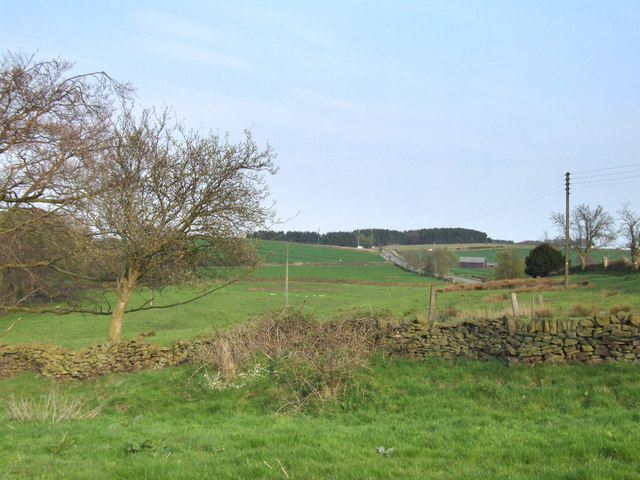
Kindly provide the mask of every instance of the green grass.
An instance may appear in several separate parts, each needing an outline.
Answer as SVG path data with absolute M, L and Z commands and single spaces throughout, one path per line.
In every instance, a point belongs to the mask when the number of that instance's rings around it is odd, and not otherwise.
M 280 401 L 269 376 L 240 389 L 213 391 L 203 389 L 201 373 L 191 366 L 102 377 L 92 383 L 54 382 L 59 391 L 87 399 L 89 408 L 104 402 L 102 414 L 96 418 L 57 423 L 17 422 L 7 414 L 11 395 L 34 398 L 51 390 L 51 380 L 28 374 L 0 381 L 0 478 L 155 478 L 354 478 L 401 478 L 628 479 L 639 477 L 640 369 L 636 364 L 506 366 L 500 362 L 446 361 L 433 358 L 415 361 L 376 357 L 352 390 L 337 401 L 317 405 L 314 413 L 293 417 L 275 415 Z M 427 312 L 430 280 L 366 258 L 338 261 L 306 246 L 297 258 L 306 265 L 291 265 L 290 306 L 323 319 L 383 311 L 400 318 Z M 284 266 L 270 266 L 257 273 L 254 280 L 233 284 L 204 299 L 177 308 L 134 313 L 124 318 L 124 338 L 154 329 L 156 335 L 146 340 L 167 344 L 179 339 L 205 336 L 284 307 Z M 569 290 L 517 293 L 524 316 L 538 295 L 562 317 L 575 304 L 597 305 L 601 311 L 625 303 L 640 311 L 640 277 L 636 274 L 598 272 L 572 275 L 571 284 L 588 281 L 586 286 Z M 105 341 L 109 317 L 40 315 L 24 317 L 0 342 L 47 342 L 75 348 Z M 467 315 L 500 315 L 509 309 L 509 290 L 437 293 L 436 310 L 455 309 Z M 155 293 L 155 304 L 184 300 L 191 294 L 183 288 L 169 287 Z M 397 449 L 388 456 L 379 455 L 375 449 L 380 445 Z M 17 317 L 0 317 L 0 334 Z M 132 302 L 141 303 L 149 297 L 144 288 Z
M 640 474 L 638 421 L 640 400 L 640 378 L 637 365 L 624 364 L 557 366 L 509 367 L 497 362 L 446 362 L 435 358 L 421 362 L 375 359 L 370 376 L 338 403 L 323 407 L 320 414 L 291 417 L 274 415 L 277 399 L 264 382 L 237 389 L 210 391 L 199 387 L 197 374 L 187 390 L 186 381 L 193 372 L 193 366 L 104 377 L 91 384 L 60 383 L 59 388 L 95 402 L 106 403 L 101 417 L 57 424 L 29 422 L 17 423 L 0 410 L 0 472 L 3 478 L 97 479 L 140 478 L 190 479 L 213 478 L 275 478 L 326 478 L 416 478 L 507 478 L 520 479 L 537 478 L 614 479 L 637 478 Z M 49 381 L 27 375 L 2 381 L 2 395 L 31 395 L 49 388 Z M 397 449 L 387 457 L 376 453 L 377 446 Z
M 319 245 L 274 241 L 260 241 L 260 252 L 264 262 L 270 264 L 285 264 L 286 258 L 286 247 L 289 246 L 289 264 L 300 263 L 306 264 L 311 263 L 360 263 L 373 262 L 384 263 L 384 259 L 377 252 L 361 249 L 347 248 Z

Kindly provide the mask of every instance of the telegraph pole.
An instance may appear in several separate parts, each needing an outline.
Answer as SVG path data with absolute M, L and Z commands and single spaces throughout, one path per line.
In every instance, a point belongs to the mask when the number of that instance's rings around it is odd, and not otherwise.
M 570 173 L 566 171 L 566 202 L 565 225 L 565 268 L 564 289 L 567 291 L 569 283 L 569 237 L 570 215 L 569 199 L 570 187 Z

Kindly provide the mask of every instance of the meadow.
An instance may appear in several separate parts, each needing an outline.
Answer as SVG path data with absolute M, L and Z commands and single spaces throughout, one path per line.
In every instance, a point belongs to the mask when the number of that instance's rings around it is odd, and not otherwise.
M 599 365 L 508 365 L 502 362 L 446 361 L 432 357 L 417 361 L 374 354 L 339 397 L 317 402 L 296 414 L 277 413 L 281 404 L 274 369 L 216 389 L 197 365 L 104 376 L 90 383 L 62 382 L 27 374 L 0 380 L 0 478 L 198 478 L 354 478 L 503 478 L 628 479 L 640 477 L 640 465 L 636 453 L 640 445 L 640 372 L 637 364 L 615 363 Z M 405 272 L 383 261 L 372 252 L 290 244 L 290 309 L 324 319 L 385 315 L 408 319 L 427 311 L 430 285 L 437 285 L 437 310 L 456 311 L 456 316 L 501 315 L 509 310 L 508 294 L 515 289 L 449 291 L 446 284 Z M 179 339 L 206 337 L 270 314 L 277 315 L 284 307 L 283 243 L 262 245 L 271 260 L 251 278 L 231 285 L 202 300 L 176 308 L 135 313 L 125 317 L 123 337 L 154 331 L 144 340 L 167 345 Z M 637 274 L 593 272 L 571 276 L 571 290 L 518 290 L 523 316 L 540 295 L 557 316 L 572 316 L 582 304 L 604 312 L 624 305 L 636 311 L 640 308 L 640 285 Z M 78 348 L 106 340 L 108 318 L 81 315 L 55 316 L 25 316 L 0 341 L 4 343 L 43 342 Z M 190 293 L 181 288 L 168 287 L 154 293 L 155 303 L 185 299 Z M 85 418 L 61 419 L 61 410 L 73 400 Z M 9 316 L 0 318 L 0 335 L 16 318 Z M 150 292 L 141 288 L 136 301 L 143 302 Z M 16 418 L 16 412 L 30 410 L 32 418 Z M 381 446 L 394 451 L 383 455 L 376 450 Z

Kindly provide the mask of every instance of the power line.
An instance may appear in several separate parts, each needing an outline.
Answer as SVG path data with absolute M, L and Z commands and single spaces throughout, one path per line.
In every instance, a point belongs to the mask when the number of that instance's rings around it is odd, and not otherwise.
M 589 173 L 605 171 L 620 169 L 632 167 L 640 167 L 640 163 L 636 163 L 632 164 L 624 165 L 619 166 L 609 167 L 599 169 L 595 169 L 579 171 L 571 173 L 572 177 L 586 173 Z
M 638 180 L 634 180 L 628 181 L 631 179 L 635 179 L 640 178 L 640 173 L 637 175 L 630 175 L 620 176 L 612 178 L 604 178 L 589 180 L 580 181 L 572 182 L 572 185 L 593 184 L 601 184 L 605 183 L 609 185 L 613 185 L 629 183 L 633 183 Z

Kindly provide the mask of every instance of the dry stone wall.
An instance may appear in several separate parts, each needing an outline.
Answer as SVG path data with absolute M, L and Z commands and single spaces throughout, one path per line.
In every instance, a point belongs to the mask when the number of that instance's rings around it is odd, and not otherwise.
M 189 360 L 191 354 L 189 341 L 178 342 L 169 348 L 135 339 L 122 341 L 118 344 L 99 344 L 92 347 L 73 351 L 60 346 L 39 344 L 0 345 L 0 378 L 7 377 L 27 372 L 32 372 L 58 378 L 76 378 L 82 380 L 89 380 L 109 372 L 133 372 L 147 368 L 161 368 L 180 364 Z
M 534 320 L 526 324 L 519 319 L 507 317 L 493 320 L 468 320 L 446 323 L 432 323 L 416 321 L 400 324 L 394 321 L 378 321 L 379 326 L 385 331 L 385 336 L 395 340 L 399 350 L 413 357 L 429 355 L 451 358 L 462 357 L 485 360 L 492 358 L 504 358 L 512 361 L 530 363 L 542 362 L 551 363 L 576 362 L 597 364 L 607 360 L 624 361 L 637 361 L 640 357 L 640 315 L 628 314 L 598 315 L 592 318 L 559 320 L 547 319 Z
M 577 362 L 596 364 L 605 361 L 638 361 L 640 357 L 640 315 L 633 314 L 599 315 L 589 319 L 553 320 L 536 320 L 526 323 L 511 317 L 489 320 L 468 320 L 444 323 L 419 321 L 378 320 L 380 342 L 394 352 L 418 358 L 430 355 L 451 359 L 461 357 L 483 360 L 501 358 L 516 362 L 535 363 L 539 362 L 552 363 Z M 169 347 L 149 343 L 137 338 L 113 345 L 101 344 L 75 351 L 58 346 L 38 344 L 0 345 L 0 378 L 31 372 L 53 377 L 89 380 L 109 372 L 133 372 L 147 368 L 155 369 L 182 364 L 195 358 L 199 343 L 180 341 Z

